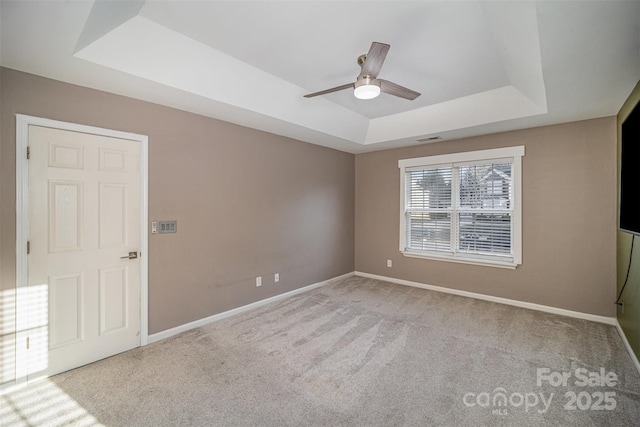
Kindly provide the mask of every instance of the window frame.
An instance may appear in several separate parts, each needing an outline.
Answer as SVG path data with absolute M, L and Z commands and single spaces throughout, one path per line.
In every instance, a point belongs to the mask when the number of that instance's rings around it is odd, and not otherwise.
M 525 146 L 508 147 L 456 153 L 398 160 L 398 165 L 400 172 L 400 228 L 399 249 L 403 256 L 418 258 L 462 263 L 514 269 L 522 263 L 522 158 L 525 154 Z M 406 192 L 406 173 L 408 169 L 425 168 L 433 168 L 437 166 L 451 167 L 452 171 L 456 167 L 472 164 L 485 164 L 490 162 L 497 163 L 506 161 L 512 164 L 512 186 L 513 196 L 511 240 L 513 256 L 504 257 L 500 256 L 489 256 L 459 252 L 452 248 L 451 252 L 424 251 L 413 249 L 407 249 Z M 452 188 L 452 217 L 464 211 L 459 205 L 458 189 Z

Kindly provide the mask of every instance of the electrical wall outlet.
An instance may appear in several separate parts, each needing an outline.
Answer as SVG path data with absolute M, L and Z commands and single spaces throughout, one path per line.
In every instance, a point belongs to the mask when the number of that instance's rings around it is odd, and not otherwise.
M 392 260 L 388 259 L 390 260 L 387 260 L 387 267 L 391 268 L 392 266 Z
M 280 278 L 279 273 L 275 273 L 274 276 L 274 282 L 277 283 L 279 282 Z
M 262 286 L 262 280 L 261 276 L 257 277 L 256 278 L 256 287 L 258 287 Z

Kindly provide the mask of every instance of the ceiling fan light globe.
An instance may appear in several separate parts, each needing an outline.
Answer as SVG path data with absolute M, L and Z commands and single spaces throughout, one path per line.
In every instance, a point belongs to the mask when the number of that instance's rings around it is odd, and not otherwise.
M 373 84 L 366 84 L 358 86 L 354 90 L 354 96 L 359 99 L 363 99 L 364 100 L 376 98 L 380 93 L 380 86 Z

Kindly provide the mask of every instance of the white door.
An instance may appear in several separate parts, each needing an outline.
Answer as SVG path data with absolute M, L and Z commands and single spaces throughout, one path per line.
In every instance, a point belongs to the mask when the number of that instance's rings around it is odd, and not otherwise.
M 29 227 L 28 284 L 30 329 L 27 369 L 29 378 L 52 375 L 140 346 L 140 309 L 141 273 L 139 257 L 140 237 L 140 142 L 37 126 L 29 126 Z

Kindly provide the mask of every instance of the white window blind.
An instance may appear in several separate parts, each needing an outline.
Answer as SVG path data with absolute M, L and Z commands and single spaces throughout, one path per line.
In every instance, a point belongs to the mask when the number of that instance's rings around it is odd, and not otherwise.
M 415 159 L 400 160 L 399 165 L 402 175 L 401 250 L 405 255 L 454 260 L 464 262 L 501 265 L 513 267 L 521 263 L 520 168 L 524 147 L 515 147 L 510 149 L 489 150 Z
M 428 250 L 450 252 L 451 248 L 451 225 L 453 209 L 451 193 L 452 169 L 447 167 L 409 170 L 406 172 L 407 204 L 405 211 L 407 225 L 406 229 L 407 237 L 407 247 L 419 250 Z

